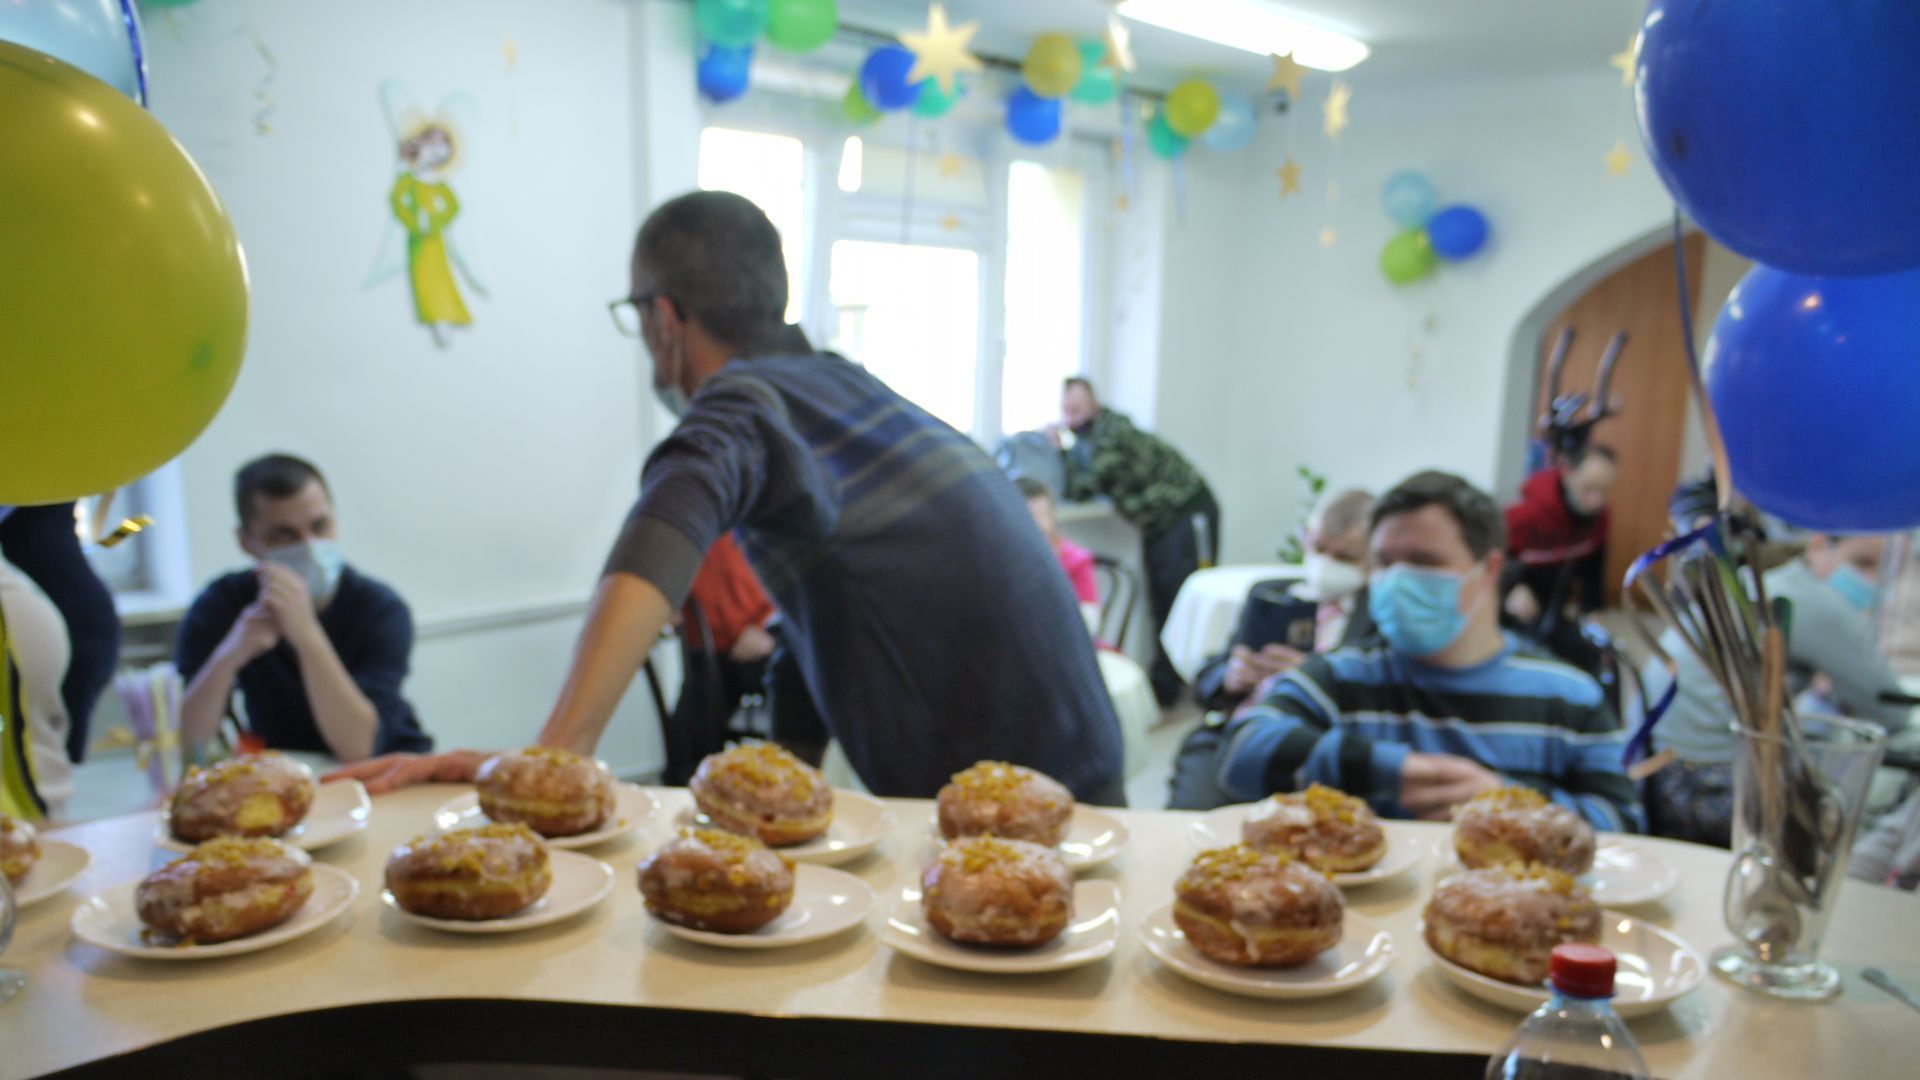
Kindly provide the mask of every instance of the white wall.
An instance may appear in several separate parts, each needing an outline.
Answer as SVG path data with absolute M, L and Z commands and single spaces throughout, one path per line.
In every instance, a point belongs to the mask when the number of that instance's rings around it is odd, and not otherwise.
M 1225 559 L 1266 560 L 1298 520 L 1302 491 L 1293 470 L 1304 462 L 1339 483 L 1382 489 L 1420 467 L 1445 467 L 1487 485 L 1498 475 L 1509 395 L 1531 393 L 1506 378 L 1511 334 L 1535 301 L 1579 267 L 1660 225 L 1670 205 L 1643 159 L 1624 178 L 1608 175 L 1601 157 L 1623 135 L 1639 151 L 1617 77 L 1598 64 L 1594 73 L 1372 87 L 1359 69 L 1337 169 L 1319 125 L 1325 81 L 1310 80 L 1292 149 L 1303 170 L 1300 195 L 1281 201 L 1275 172 L 1286 146 L 1285 121 L 1265 121 L 1257 143 L 1242 155 L 1214 155 L 1197 146 L 1187 154 L 1184 221 L 1174 206 L 1163 271 L 1157 427 L 1206 470 L 1225 508 Z M 1377 254 L 1394 229 L 1377 202 L 1384 179 L 1403 167 L 1430 174 L 1445 201 L 1470 201 L 1486 211 L 1495 231 L 1488 250 L 1467 264 L 1443 266 L 1429 282 L 1396 289 L 1378 272 Z M 1335 247 L 1322 250 L 1317 237 L 1326 224 L 1339 234 Z M 1325 188 L 1337 177 L 1341 194 L 1329 208 Z M 1415 380 L 1410 346 L 1421 349 Z
M 195 582 L 236 566 L 229 481 L 235 465 L 276 448 L 313 457 L 335 487 L 343 547 L 352 563 L 395 586 L 410 602 L 423 634 L 408 692 L 443 745 L 496 745 L 529 739 L 553 702 L 586 595 L 633 496 L 652 417 L 636 344 L 615 334 L 605 303 L 627 292 L 627 261 L 634 230 L 647 205 L 692 184 L 696 123 L 648 120 L 694 116 L 687 6 L 667 0 L 330 0 L 208 0 L 149 20 L 154 110 L 206 170 L 234 217 L 253 276 L 248 358 L 226 409 L 180 462 Z M 404 242 L 386 207 L 396 159 L 376 91 L 394 78 L 427 110 L 463 91 L 472 104 L 456 114 L 469 153 L 451 182 L 463 209 L 450 234 L 487 289 L 485 299 L 466 293 L 475 323 L 441 350 L 414 320 L 405 273 L 367 287 L 380 254 L 404 268 Z M 631 694 L 602 749 L 618 767 L 643 766 L 659 756 L 653 709 Z M 257 134 L 258 90 L 271 96 L 270 132 Z M 487 629 L 461 628 L 476 614 Z

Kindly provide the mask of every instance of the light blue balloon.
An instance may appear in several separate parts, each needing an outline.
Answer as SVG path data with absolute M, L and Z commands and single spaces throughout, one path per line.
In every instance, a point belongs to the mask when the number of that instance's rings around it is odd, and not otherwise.
M 1256 114 L 1252 101 L 1244 96 L 1223 92 L 1219 97 L 1221 106 L 1214 122 L 1201 136 L 1201 141 L 1211 149 L 1223 152 L 1235 152 L 1245 149 L 1251 142 L 1255 134 Z
M 0 40 L 22 45 L 68 63 L 115 87 L 141 105 L 146 105 L 144 56 L 138 19 L 131 0 L 36 0 L 28 4 L 0 3 Z
M 1433 184 L 1424 174 L 1414 170 L 1402 170 L 1389 177 L 1382 189 L 1382 205 L 1389 218 L 1404 229 L 1422 228 L 1437 207 L 1437 194 Z

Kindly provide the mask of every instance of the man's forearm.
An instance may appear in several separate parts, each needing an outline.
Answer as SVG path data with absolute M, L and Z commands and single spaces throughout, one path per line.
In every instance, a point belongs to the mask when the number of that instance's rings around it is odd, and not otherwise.
M 538 740 L 541 745 L 560 747 L 591 754 L 635 673 L 646 660 L 672 613 L 665 596 L 651 583 L 635 575 L 617 572 L 604 576 L 599 583 L 563 687 Z
M 371 756 L 376 746 L 378 727 L 378 714 L 372 703 L 360 690 L 326 638 L 321 636 L 303 645 L 295 645 L 308 703 L 320 734 L 336 758 L 344 762 L 352 762 Z
M 180 726 L 180 738 L 183 746 L 190 748 L 206 742 L 214 736 L 226 711 L 238 672 L 245 665 L 223 651 L 217 651 L 202 666 L 186 689 L 182 703 Z

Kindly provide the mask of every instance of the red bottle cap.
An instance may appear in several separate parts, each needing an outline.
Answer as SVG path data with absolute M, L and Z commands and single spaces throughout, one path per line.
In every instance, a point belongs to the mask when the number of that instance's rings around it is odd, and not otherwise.
M 1616 962 L 1612 952 L 1597 946 L 1567 942 L 1552 949 L 1550 965 L 1550 982 L 1558 990 L 1567 995 L 1584 998 L 1607 998 L 1613 995 L 1616 970 Z

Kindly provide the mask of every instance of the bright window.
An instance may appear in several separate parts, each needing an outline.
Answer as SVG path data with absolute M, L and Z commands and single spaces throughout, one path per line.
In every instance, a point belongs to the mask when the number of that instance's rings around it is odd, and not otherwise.
M 843 240 L 832 246 L 830 283 L 833 303 L 837 312 L 833 348 L 861 364 L 897 392 L 963 432 L 973 429 L 979 361 L 980 258 L 971 250 L 923 245 Z
M 1084 179 L 1078 171 L 1050 168 L 1031 161 L 1012 161 L 1008 177 L 1005 294 L 1006 348 L 1001 380 L 1001 430 L 1008 432 L 1036 429 L 1057 418 L 1061 380 L 1082 370 L 1085 281 L 1083 242 L 1086 196 Z
M 786 321 L 800 322 L 806 290 L 807 192 L 805 147 L 798 138 L 713 127 L 702 130 L 699 160 L 699 184 L 703 189 L 731 191 L 750 199 L 764 211 L 781 235 L 790 284 Z

